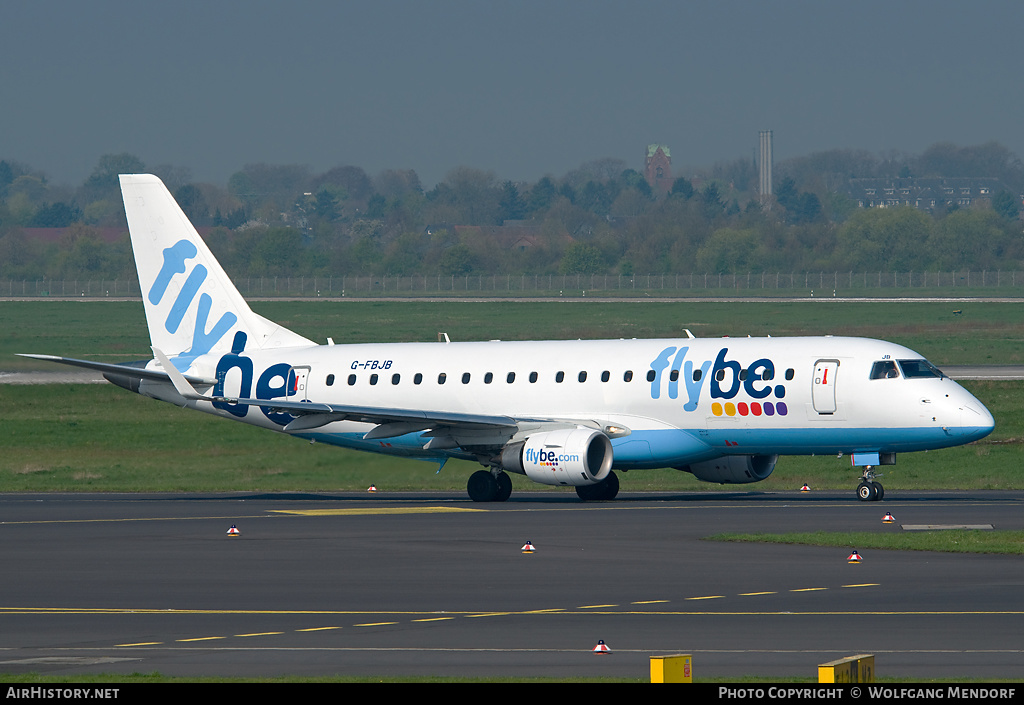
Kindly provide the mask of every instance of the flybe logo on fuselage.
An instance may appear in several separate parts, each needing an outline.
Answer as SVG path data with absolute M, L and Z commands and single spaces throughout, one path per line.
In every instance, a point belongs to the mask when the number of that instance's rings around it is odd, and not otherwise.
M 237 315 L 226 311 L 208 332 L 207 325 L 213 301 L 209 294 L 203 292 L 199 297 L 190 351 L 183 353 L 183 357 L 192 358 L 208 353 L 213 347 L 231 328 L 237 320 Z M 193 242 L 183 239 L 162 251 L 163 263 L 147 295 L 149 302 L 155 306 L 161 303 L 173 278 L 187 271 L 186 261 L 194 258 L 199 253 Z M 173 335 L 177 332 L 188 310 L 208 275 L 208 269 L 198 262 L 191 270 L 171 306 L 164 323 L 165 330 Z
M 785 384 L 772 384 L 775 374 L 775 363 L 767 358 L 757 359 L 745 367 L 740 362 L 727 359 L 728 348 L 720 349 L 714 361 L 708 360 L 698 362 L 688 359 L 689 346 L 664 348 L 650 364 L 651 398 L 660 399 L 664 387 L 669 399 L 680 397 L 680 378 L 687 400 L 683 405 L 684 411 L 696 411 L 706 382 L 712 400 L 727 400 L 725 404 L 715 401 L 712 405 L 712 411 L 716 416 L 748 415 L 787 415 L 786 402 L 778 401 L 763 401 L 772 396 L 781 401 L 786 395 Z M 740 393 L 752 401 L 732 402 Z M 669 383 L 664 384 L 666 376 Z
M 528 463 L 543 466 L 558 466 L 560 462 L 579 462 L 579 455 L 575 454 L 566 454 L 560 453 L 554 450 L 538 449 L 529 447 L 524 450 L 524 460 Z

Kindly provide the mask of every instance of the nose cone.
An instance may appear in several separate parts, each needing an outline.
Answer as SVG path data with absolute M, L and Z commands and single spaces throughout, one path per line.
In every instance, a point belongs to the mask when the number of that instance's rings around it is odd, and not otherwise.
M 993 416 L 986 407 L 971 395 L 969 401 L 962 403 L 960 407 L 960 425 L 967 441 L 973 441 L 983 438 L 991 433 L 994 429 L 995 424 Z

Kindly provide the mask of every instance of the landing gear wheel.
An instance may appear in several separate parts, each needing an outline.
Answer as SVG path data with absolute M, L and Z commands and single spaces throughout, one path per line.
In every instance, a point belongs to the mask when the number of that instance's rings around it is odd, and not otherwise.
M 500 472 L 495 476 L 496 486 L 496 493 L 493 501 L 503 502 L 509 499 L 512 491 L 512 482 L 509 476 L 504 472 Z
M 880 482 L 865 480 L 860 483 L 857 489 L 858 498 L 862 501 L 879 501 L 883 499 L 884 495 L 884 489 Z
M 858 498 L 862 501 L 880 501 L 884 496 L 884 487 L 873 478 L 881 476 L 881 474 L 872 471 L 872 466 L 866 466 L 862 476 L 861 481 L 857 488 L 857 492 Z
M 858 498 L 862 501 L 876 501 L 878 493 L 873 482 L 863 481 L 857 486 L 857 492 Z
M 611 500 L 615 498 L 619 489 L 619 482 L 617 476 L 612 471 L 605 480 L 593 485 L 582 485 L 576 487 L 576 492 L 580 499 L 587 501 L 592 501 Z
M 472 501 L 480 502 L 487 502 L 494 501 L 498 495 L 499 487 L 494 475 L 489 471 L 481 470 L 472 474 L 467 483 L 467 490 Z
M 574 487 L 579 498 L 584 501 L 594 501 L 599 500 L 597 486 L 595 485 L 582 485 Z

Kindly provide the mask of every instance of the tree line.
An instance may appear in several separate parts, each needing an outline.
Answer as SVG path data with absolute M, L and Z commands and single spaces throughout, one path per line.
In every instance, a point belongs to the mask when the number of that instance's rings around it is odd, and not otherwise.
M 833 150 L 787 160 L 775 165 L 775 198 L 763 205 L 757 197 L 757 168 L 751 159 L 736 159 L 701 168 L 685 168 L 667 193 L 654 193 L 642 174 L 620 159 L 594 159 L 560 177 L 549 175 L 531 183 L 502 180 L 492 172 L 459 166 L 428 191 L 413 170 L 388 169 L 372 177 L 358 166 L 342 165 L 319 174 L 302 165 L 247 164 L 222 185 L 194 182 L 187 167 L 145 164 L 132 154 L 104 154 L 89 177 L 77 187 L 53 184 L 42 172 L 12 160 L 0 160 L 0 279 L 131 278 L 134 269 L 117 178 L 118 173 L 152 172 L 162 178 L 232 277 L 377 275 L 754 273 L 784 271 L 1024 270 L 1024 235 L 1019 215 L 1024 169 L 1018 157 L 996 142 L 967 148 L 941 142 L 916 155 L 897 153 L 875 155 L 859 150 Z M 981 177 L 998 179 L 1002 189 L 983 203 L 963 208 L 954 199 L 942 200 L 929 213 L 909 206 L 861 209 L 851 195 L 850 179 L 906 179 L 914 177 Z M 37 228 L 62 228 L 59 240 L 39 238 Z

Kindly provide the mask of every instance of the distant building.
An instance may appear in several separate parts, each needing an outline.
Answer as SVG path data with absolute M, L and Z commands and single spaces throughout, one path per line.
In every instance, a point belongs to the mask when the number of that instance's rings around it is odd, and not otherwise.
M 878 208 L 904 206 L 911 206 L 920 210 L 931 211 L 953 207 L 960 208 L 973 207 L 990 207 L 993 196 L 1006 188 L 995 178 L 950 177 L 946 178 L 853 178 L 848 181 L 848 194 L 862 208 Z
M 670 192 L 673 184 L 671 169 L 671 157 L 669 147 L 661 144 L 650 144 L 647 148 L 644 175 L 653 192 L 658 195 L 663 195 Z

